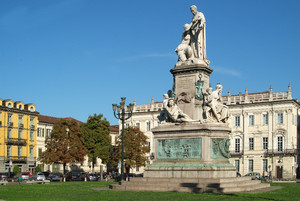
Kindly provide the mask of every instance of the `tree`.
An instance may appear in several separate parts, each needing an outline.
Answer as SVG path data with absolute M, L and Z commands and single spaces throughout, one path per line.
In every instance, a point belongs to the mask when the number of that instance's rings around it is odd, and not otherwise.
M 35 169 L 35 172 L 42 172 L 42 168 L 39 166 L 38 165 Z
M 127 172 L 128 174 L 130 167 L 138 167 L 145 166 L 146 164 L 147 159 L 146 154 L 150 152 L 150 147 L 147 146 L 147 136 L 141 131 L 138 128 L 134 127 L 129 127 L 124 129 L 124 161 Z M 119 161 L 121 160 L 122 142 L 122 136 L 120 135 L 118 139 L 117 145 L 114 153 L 113 156 L 117 157 Z
M 13 173 L 16 175 L 20 173 L 20 170 L 19 165 L 18 167 L 17 165 L 13 167 Z
M 109 151 L 111 146 L 109 132 L 110 134 L 110 125 L 106 118 L 102 119 L 104 115 L 100 114 L 98 115 L 94 114 L 94 115 L 89 117 L 87 123 L 81 125 L 81 129 L 83 134 L 84 141 L 84 145 L 88 151 L 88 156 L 89 160 L 92 164 L 92 171 L 94 171 L 94 167 L 96 163 L 97 158 L 101 159 L 103 163 L 107 163 L 107 162 L 109 158 Z
M 48 164 L 54 163 L 58 163 L 63 164 L 64 172 L 65 174 L 66 170 L 66 163 L 83 163 L 85 156 L 87 152 L 86 148 L 83 146 L 84 140 L 81 133 L 80 126 L 73 120 L 69 120 L 61 119 L 53 125 L 53 129 L 49 138 L 46 138 L 45 142 L 46 146 L 46 150 L 42 153 L 40 158 L 41 162 Z

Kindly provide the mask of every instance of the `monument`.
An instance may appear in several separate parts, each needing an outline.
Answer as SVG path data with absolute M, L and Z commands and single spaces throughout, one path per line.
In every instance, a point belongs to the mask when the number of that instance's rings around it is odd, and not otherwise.
M 231 130 L 228 125 L 228 107 L 222 103 L 222 84 L 217 84 L 215 90 L 211 89 L 209 80 L 210 75 L 213 71 L 209 66 L 209 61 L 206 54 L 206 22 L 204 14 L 198 11 L 196 6 L 192 5 L 190 9 L 193 16 L 190 24 L 185 24 L 181 42 L 175 50 L 178 56 L 178 60 L 174 67 L 170 70 L 174 77 L 173 89 L 167 93 L 163 95 L 163 110 L 159 117 L 160 125 L 152 130 L 154 138 L 154 158 L 153 163 L 147 166 L 144 173 L 144 178 L 135 178 L 128 182 L 121 182 L 121 185 L 114 185 L 112 189 L 133 190 L 172 191 L 195 192 L 236 192 L 252 190 L 269 186 L 260 183 L 260 181 L 252 181 L 245 177 L 236 177 L 236 169 L 229 161 L 230 154 L 229 151 L 230 142 L 229 137 Z

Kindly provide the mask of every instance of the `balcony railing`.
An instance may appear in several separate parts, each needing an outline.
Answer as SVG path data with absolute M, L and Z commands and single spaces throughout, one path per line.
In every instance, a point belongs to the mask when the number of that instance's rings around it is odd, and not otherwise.
M 27 144 L 25 139 L 17 138 L 9 138 L 6 140 L 6 144 L 9 145 L 15 145 L 22 146 L 26 146 L 26 144 Z
M 9 163 L 10 161 L 10 160 L 14 163 L 27 163 L 27 157 L 23 156 L 7 156 L 6 158 L 6 162 Z
M 283 149 L 282 151 L 278 151 L 278 149 L 269 149 L 265 151 L 265 155 L 294 155 L 299 153 L 300 152 L 296 149 Z
M 238 152 L 234 151 L 230 151 L 231 158 L 232 157 L 238 157 L 243 155 L 244 154 L 243 151 Z

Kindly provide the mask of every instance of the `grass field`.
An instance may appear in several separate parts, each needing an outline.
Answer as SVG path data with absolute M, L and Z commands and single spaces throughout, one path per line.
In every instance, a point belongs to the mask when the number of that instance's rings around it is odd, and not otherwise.
M 14 185 L 0 186 L 0 200 L 14 201 L 23 200 L 37 200 L 41 201 L 46 200 L 83 200 L 81 201 L 90 200 L 131 200 L 129 201 L 141 200 L 145 201 L 150 200 L 156 200 L 160 201 L 167 200 L 182 200 L 186 201 L 191 200 L 214 200 L 218 201 L 225 200 L 240 200 L 238 201 L 249 200 L 253 201 L 262 200 L 274 201 L 291 200 L 300 200 L 300 183 L 272 184 L 274 186 L 283 186 L 282 189 L 264 193 L 251 193 L 221 194 L 211 194 L 207 193 L 201 194 L 181 193 L 173 192 L 132 192 L 122 191 L 102 190 L 110 184 L 110 182 L 74 182 L 58 183 L 59 182 L 43 185 L 39 184 L 31 185 Z

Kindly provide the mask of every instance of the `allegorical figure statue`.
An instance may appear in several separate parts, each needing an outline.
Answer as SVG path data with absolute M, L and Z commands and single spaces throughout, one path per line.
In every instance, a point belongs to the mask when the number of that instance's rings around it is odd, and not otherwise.
M 176 122 L 180 123 L 185 122 L 189 122 L 193 120 L 187 115 L 188 114 L 183 113 L 180 109 L 175 103 L 174 99 L 169 97 L 167 107 L 165 109 L 167 113 L 169 118 L 172 122 Z
M 223 123 L 227 122 L 228 118 L 228 107 L 222 103 L 222 88 L 223 88 L 221 84 L 217 84 L 216 86 L 216 90 L 212 92 L 212 88 L 207 88 L 204 101 L 206 101 L 204 103 L 205 109 L 204 110 L 206 118 L 208 122 L 215 122 L 213 121 L 219 122 L 223 122 Z
M 209 61 L 207 60 L 206 51 L 206 23 L 205 18 L 203 13 L 197 11 L 197 7 L 193 4 L 190 8 L 190 9 L 193 15 L 194 15 L 190 24 L 186 24 L 183 29 L 185 29 L 183 34 L 181 43 L 177 48 L 176 50 L 175 50 L 178 55 L 178 62 L 176 65 L 188 64 L 191 63 L 200 64 L 204 64 L 208 65 Z

